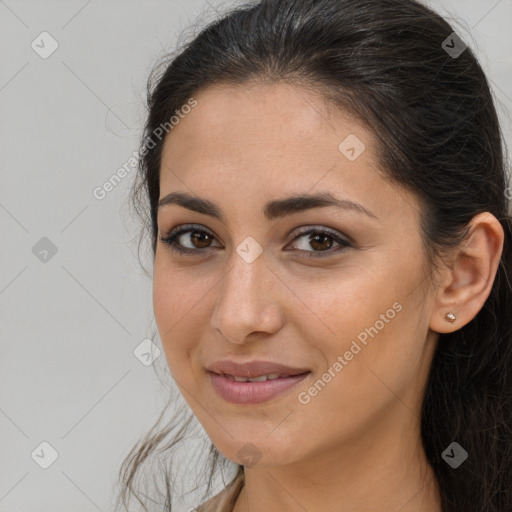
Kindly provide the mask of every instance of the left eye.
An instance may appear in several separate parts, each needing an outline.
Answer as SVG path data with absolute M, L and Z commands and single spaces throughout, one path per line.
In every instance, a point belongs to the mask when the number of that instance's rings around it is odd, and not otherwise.
M 333 253 L 343 251 L 353 246 L 349 241 L 342 238 L 334 231 L 323 229 L 310 229 L 299 234 L 293 241 L 304 239 L 303 246 L 300 250 L 307 252 L 312 252 L 306 257 L 323 257 Z M 333 247 L 333 241 L 341 247 L 339 249 L 327 251 Z M 304 247 L 313 247 L 316 251 L 310 251 Z M 319 253 L 328 253 L 326 254 L 317 254 Z M 305 235 L 309 235 L 307 239 Z
M 300 252 L 307 252 L 311 253 L 306 257 L 324 257 L 336 252 L 340 252 L 352 247 L 352 243 L 340 236 L 336 231 L 324 228 L 320 229 L 302 228 L 293 241 L 302 240 Z M 210 243 L 215 237 L 208 231 L 197 227 L 184 225 L 172 231 L 166 237 L 160 236 L 160 240 L 176 252 L 189 255 L 203 253 L 211 247 Z M 328 250 L 333 247 L 333 242 L 338 244 L 341 248 L 333 250 Z M 184 246 L 182 238 L 188 241 L 191 247 Z M 309 246 L 316 250 L 311 251 L 304 247 Z

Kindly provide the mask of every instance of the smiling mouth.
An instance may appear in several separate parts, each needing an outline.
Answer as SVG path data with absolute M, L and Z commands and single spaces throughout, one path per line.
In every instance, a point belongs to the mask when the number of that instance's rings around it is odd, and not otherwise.
M 227 402 L 239 405 L 251 405 L 264 403 L 274 398 L 283 397 L 288 393 L 299 383 L 308 377 L 312 373 L 310 371 L 294 374 L 265 374 L 253 377 L 247 377 L 235 376 L 228 374 L 219 374 L 212 371 L 207 371 L 213 388 L 220 397 Z
M 292 374 L 276 374 L 278 373 L 270 374 L 264 374 L 259 376 L 253 377 L 247 377 L 235 376 L 228 374 L 216 374 L 221 376 L 237 382 L 263 382 L 269 380 L 274 380 L 293 377 L 300 375 L 303 375 L 310 372 L 303 372 L 305 373 L 290 375 Z

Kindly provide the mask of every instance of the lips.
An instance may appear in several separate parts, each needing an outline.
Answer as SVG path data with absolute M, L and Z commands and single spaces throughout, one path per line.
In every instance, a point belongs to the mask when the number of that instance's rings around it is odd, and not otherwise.
M 216 374 L 230 377 L 245 378 L 245 379 L 266 376 L 268 380 L 299 375 L 309 372 L 310 370 L 306 368 L 294 367 L 278 363 L 263 361 L 238 362 L 230 360 L 222 360 L 205 367 L 207 370 Z
M 240 405 L 251 405 L 260 404 L 288 393 L 311 373 L 310 369 L 297 367 L 266 361 L 237 362 L 229 360 L 223 360 L 214 363 L 206 367 L 212 386 L 219 396 L 228 402 Z
M 234 380 L 238 382 L 263 382 L 267 380 L 275 380 L 281 378 L 287 378 L 291 376 L 290 374 L 279 374 L 275 373 L 273 374 L 267 374 L 256 377 L 245 377 L 235 376 L 227 374 L 221 374 L 225 377 L 229 379 Z
M 246 406 L 260 404 L 289 394 L 296 386 L 310 375 L 310 372 L 274 379 L 272 380 L 239 382 L 235 381 L 233 377 L 228 377 L 212 372 L 208 372 L 213 388 L 220 397 L 227 402 L 234 404 Z

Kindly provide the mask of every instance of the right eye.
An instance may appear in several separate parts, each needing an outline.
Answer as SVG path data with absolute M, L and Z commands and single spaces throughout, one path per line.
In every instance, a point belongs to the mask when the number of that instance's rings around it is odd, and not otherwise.
M 166 236 L 160 236 L 160 240 L 169 246 L 172 250 L 182 254 L 193 254 L 209 252 L 208 250 L 211 242 L 214 238 L 210 232 L 198 227 L 195 225 L 183 225 L 171 230 Z M 184 247 L 183 242 L 188 239 L 190 247 Z

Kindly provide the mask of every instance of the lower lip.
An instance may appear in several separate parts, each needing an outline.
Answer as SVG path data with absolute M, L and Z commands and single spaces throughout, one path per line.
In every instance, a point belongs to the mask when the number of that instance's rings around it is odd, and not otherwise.
M 217 393 L 225 400 L 231 403 L 238 404 L 256 404 L 265 402 L 289 390 L 309 375 L 309 372 L 299 375 L 257 382 L 239 382 L 215 373 L 208 371 L 213 386 Z

